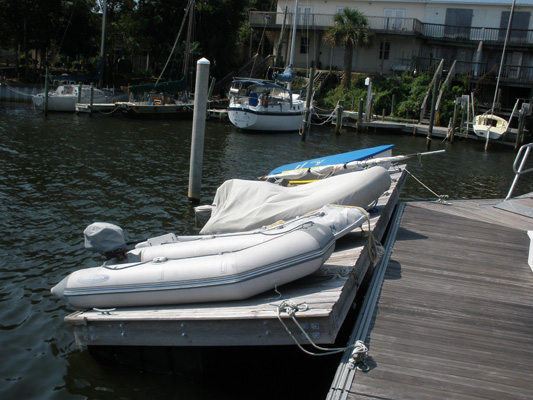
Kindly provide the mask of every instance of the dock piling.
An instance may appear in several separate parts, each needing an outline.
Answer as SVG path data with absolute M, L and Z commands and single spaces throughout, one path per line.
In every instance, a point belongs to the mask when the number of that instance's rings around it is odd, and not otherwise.
M 203 159 L 205 128 L 207 108 L 207 96 L 209 77 L 209 71 L 210 63 L 205 57 L 197 61 L 197 71 L 195 87 L 194 108 L 192 132 L 189 180 L 188 198 L 190 203 L 199 204 L 200 200 L 201 178 Z
M 309 124 L 311 100 L 312 95 L 313 91 L 313 78 L 315 74 L 315 68 L 314 63 L 312 60 L 309 76 L 309 81 L 307 89 L 306 98 L 306 104 L 304 113 L 302 133 L 301 134 L 301 141 L 305 141 L 308 129 L 309 129 Z
M 343 112 L 344 101 L 343 100 L 339 100 L 338 102 L 337 109 L 337 117 L 335 128 L 335 133 L 336 135 L 340 135 L 342 126 L 342 122 Z
M 46 71 L 45 77 L 44 102 L 44 113 L 45 117 L 47 116 L 48 112 L 48 100 L 49 80 L 49 71 L 47 66 Z

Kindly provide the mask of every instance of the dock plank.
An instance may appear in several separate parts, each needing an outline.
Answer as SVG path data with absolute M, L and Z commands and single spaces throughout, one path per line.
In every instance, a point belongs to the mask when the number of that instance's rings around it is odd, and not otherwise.
M 527 262 L 530 242 L 526 231 L 533 229 L 533 219 L 494 208 L 496 200 L 455 201 L 449 206 L 427 202 L 406 204 L 382 286 L 365 342 L 369 346 L 368 372 L 357 371 L 344 388 L 332 387 L 328 398 L 364 399 L 368 398 L 397 399 L 452 398 L 457 399 L 533 399 L 533 385 L 531 378 L 533 362 L 533 273 Z M 531 194 L 519 198 L 522 204 L 533 206 Z M 346 366 L 340 365 L 338 374 Z

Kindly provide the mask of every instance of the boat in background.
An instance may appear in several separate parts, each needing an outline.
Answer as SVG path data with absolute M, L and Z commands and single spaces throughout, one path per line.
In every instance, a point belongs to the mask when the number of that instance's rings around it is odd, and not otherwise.
M 166 101 L 154 100 L 142 102 L 121 102 L 117 103 L 118 110 L 128 117 L 139 118 L 168 118 L 191 119 L 193 115 L 194 106 L 193 102 Z
M 498 94 L 499 84 L 503 68 L 507 43 L 509 38 L 515 5 L 515 0 L 513 1 L 507 27 L 505 39 L 500 62 L 492 106 L 489 111 L 481 115 L 475 115 L 473 126 L 473 130 L 476 136 L 486 139 L 485 150 L 488 146 L 489 140 L 502 138 L 509 129 L 510 122 L 517 107 L 520 100 L 516 102 L 512 113 L 508 121 L 503 118 L 493 114 L 495 109 Z M 474 107 L 474 103 L 472 100 L 472 107 Z
M 510 122 L 499 116 L 492 114 L 486 114 L 476 115 L 474 119 L 473 128 L 474 133 L 479 137 L 487 139 L 487 134 L 489 139 L 498 139 L 504 135 L 508 131 Z
M 299 94 L 294 94 L 291 90 L 291 85 L 294 79 L 293 62 L 299 9 L 297 0 L 295 5 L 292 38 L 291 42 L 290 59 L 283 73 L 273 75 L 274 81 L 237 78 L 233 81 L 229 94 L 228 118 L 232 124 L 241 129 L 245 130 L 269 132 L 298 131 L 303 127 L 304 122 L 303 118 L 305 110 L 306 102 Z M 281 86 L 275 82 L 287 82 L 287 87 Z
M 126 253 L 122 229 L 113 224 L 95 223 L 86 228 L 84 232 L 86 248 L 106 255 L 108 259 L 102 266 L 78 270 L 72 273 L 51 289 L 52 294 L 79 308 L 100 308 L 146 306 L 236 300 L 245 299 L 311 274 L 318 270 L 333 252 L 336 240 L 367 221 L 367 214 L 356 208 L 327 205 L 314 213 L 258 230 L 227 235 L 176 237 L 172 234 L 142 242 L 134 249 Z
M 233 125 L 243 130 L 279 132 L 284 131 L 299 131 L 302 125 L 305 101 L 288 89 L 272 81 L 255 79 L 236 78 L 232 84 L 229 94 L 228 118 Z
M 92 92 L 92 103 L 102 103 L 111 104 L 121 99 L 124 95 L 117 95 L 113 89 L 99 89 L 89 85 L 64 84 L 58 86 L 56 90 L 48 93 L 48 111 L 67 112 L 76 112 L 76 103 L 85 104 L 91 104 L 91 90 Z M 45 92 L 31 96 L 34 106 L 38 109 L 44 109 L 45 99 Z

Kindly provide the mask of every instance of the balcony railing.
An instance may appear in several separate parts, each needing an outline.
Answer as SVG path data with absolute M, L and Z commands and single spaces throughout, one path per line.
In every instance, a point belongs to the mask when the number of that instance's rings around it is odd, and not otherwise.
M 433 39 L 450 41 L 477 42 L 482 41 L 487 44 L 503 44 L 507 29 L 478 27 L 469 27 L 439 24 L 423 23 L 417 19 L 407 18 L 367 16 L 369 28 L 376 33 L 385 33 L 409 35 L 415 35 L 429 39 Z M 250 26 L 257 28 L 265 27 L 279 29 L 284 25 L 288 26 L 293 25 L 294 13 L 283 13 L 251 11 L 249 17 Z M 313 14 L 305 13 L 298 16 L 298 27 L 313 30 L 323 30 L 334 25 L 334 14 Z M 533 42 L 533 30 L 513 29 L 510 34 L 508 45 L 521 46 L 530 46 Z

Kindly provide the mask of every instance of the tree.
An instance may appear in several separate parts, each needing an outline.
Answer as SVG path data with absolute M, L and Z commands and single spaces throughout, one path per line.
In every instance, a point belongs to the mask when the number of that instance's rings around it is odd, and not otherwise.
M 359 45 L 367 45 L 370 43 L 371 35 L 367 19 L 364 14 L 357 10 L 348 8 L 344 8 L 341 12 L 335 15 L 334 20 L 334 25 L 326 30 L 324 37 L 325 43 L 334 46 L 344 45 L 344 57 L 342 83 L 344 88 L 350 88 L 351 84 L 352 61 L 354 48 Z

